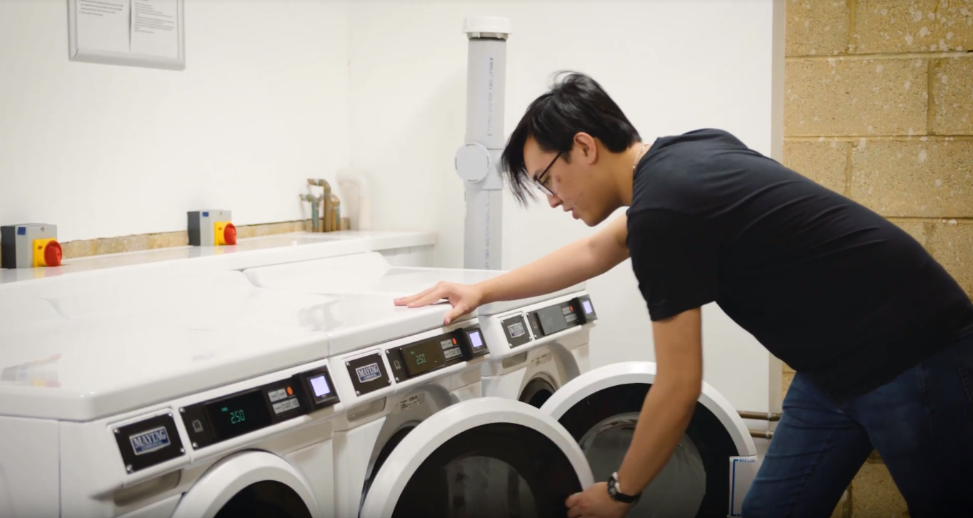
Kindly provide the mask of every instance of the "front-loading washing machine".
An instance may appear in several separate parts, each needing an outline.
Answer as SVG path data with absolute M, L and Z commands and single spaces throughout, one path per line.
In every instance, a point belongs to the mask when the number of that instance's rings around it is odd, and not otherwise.
M 756 447 L 745 424 L 729 402 L 711 386 L 704 382 L 691 422 L 665 467 L 643 492 L 641 499 L 627 515 L 633 517 L 714 517 L 741 516 L 742 501 L 756 474 L 758 467 Z M 647 394 L 655 382 L 656 364 L 649 362 L 624 362 L 594 369 L 570 381 L 548 399 L 541 408 L 542 412 L 558 420 L 568 431 L 584 451 L 596 480 L 605 480 L 620 467 L 632 438 Z
M 0 452 L 0 516 L 136 517 L 140 518 L 240 516 L 243 509 L 259 511 L 264 517 L 333 517 L 329 504 L 333 498 L 331 430 L 334 412 L 342 410 L 338 398 L 329 398 L 326 341 L 321 334 L 228 326 L 219 330 L 151 325 L 141 322 L 64 319 L 45 301 L 25 301 L 26 307 L 0 309 L 28 318 L 0 329 L 0 364 L 4 374 L 0 387 L 0 429 L 4 439 Z
M 488 352 L 478 320 L 470 315 L 443 326 L 442 321 L 449 308 L 442 305 L 411 309 L 392 306 L 384 295 L 344 295 L 342 327 L 331 332 L 329 359 L 336 387 L 345 407 L 334 426 L 335 511 L 339 518 L 408 517 L 438 517 L 557 516 L 565 513 L 564 499 L 593 482 L 581 448 L 556 420 L 535 408 L 515 400 L 487 397 L 457 397 L 456 393 L 474 385 Z M 400 312 L 402 319 L 378 332 L 362 332 L 375 325 L 373 304 Z M 434 310 L 434 319 L 424 320 L 425 330 L 412 314 Z
M 335 366 L 334 379 L 339 391 L 348 395 L 343 399 L 346 411 L 338 417 L 334 433 L 335 509 L 338 517 L 358 517 L 363 502 L 372 491 L 372 483 L 389 457 L 418 425 L 445 408 L 475 399 L 480 395 L 480 366 L 488 351 L 475 319 L 463 319 L 445 327 L 441 324 L 447 308 L 431 307 L 420 313 L 392 306 L 385 297 L 373 295 L 340 295 L 344 301 L 336 318 L 342 325 L 332 331 L 330 340 L 331 364 Z M 383 315 L 390 310 L 401 317 L 387 320 Z M 429 315 L 433 318 L 416 318 L 420 315 Z
M 483 395 L 521 400 L 539 408 L 557 388 L 588 369 L 589 334 L 598 317 L 583 283 L 566 289 L 532 298 L 483 305 L 471 314 L 478 317 L 490 351 L 490 359 L 482 367 Z M 440 281 L 473 284 L 501 275 L 504 271 L 409 267 L 394 267 L 378 254 L 370 253 L 249 269 L 243 272 L 257 286 L 271 288 L 286 288 L 326 294 L 355 293 L 383 294 L 389 298 L 414 294 L 431 287 Z
M 262 290 L 230 272 L 197 277 L 191 284 L 149 283 L 118 293 L 73 293 L 60 300 L 34 300 L 2 310 L 14 324 L 0 331 L 0 361 L 6 376 L 0 391 L 0 419 L 9 440 L 0 453 L 2 473 L 29 473 L 31 483 L 6 479 L 8 514 L 84 516 L 177 517 L 260 515 L 270 517 L 357 515 L 368 482 L 405 432 L 440 408 L 478 396 L 479 365 L 487 349 L 471 320 L 443 330 L 444 306 L 408 310 L 388 304 L 385 297 L 362 295 L 328 296 L 280 290 Z M 354 494 L 347 505 L 334 489 Z M 365 363 L 377 350 L 382 362 Z M 328 360 L 332 341 L 340 354 Z M 369 443 L 371 454 L 361 455 L 360 445 Z M 356 488 L 355 469 L 361 476 Z

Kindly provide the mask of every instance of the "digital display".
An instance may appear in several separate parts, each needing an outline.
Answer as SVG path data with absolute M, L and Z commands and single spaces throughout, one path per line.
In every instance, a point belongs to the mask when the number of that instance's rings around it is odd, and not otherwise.
M 402 356 L 408 372 L 410 376 L 415 376 L 429 371 L 444 365 L 445 361 L 445 357 L 440 343 L 434 341 L 430 341 L 410 346 L 402 349 Z
M 483 347 L 483 343 L 482 338 L 479 331 L 472 331 L 469 335 L 473 349 L 479 349 Z
M 271 416 L 267 409 L 262 390 L 256 390 L 235 397 L 211 403 L 205 406 L 206 412 L 212 424 L 218 438 L 223 439 L 235 437 L 258 429 L 271 424 Z
M 331 389 L 324 374 L 314 377 L 309 380 L 316 398 L 320 399 L 326 397 L 331 394 Z
M 584 300 L 582 303 L 584 310 L 585 314 L 591 314 L 593 311 L 592 305 L 590 301 L 591 300 Z

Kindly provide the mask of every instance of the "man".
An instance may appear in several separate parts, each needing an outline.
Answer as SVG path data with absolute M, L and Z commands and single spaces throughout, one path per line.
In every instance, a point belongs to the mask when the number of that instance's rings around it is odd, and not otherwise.
M 610 493 L 604 480 L 567 499 L 568 517 L 622 517 L 627 511 L 626 496 L 637 496 L 663 468 L 688 425 L 701 389 L 701 306 L 715 301 L 732 319 L 797 372 L 783 404 L 784 413 L 762 465 L 742 508 L 745 517 L 830 516 L 842 493 L 874 448 L 883 458 L 914 517 L 973 516 L 973 304 L 951 276 L 910 236 L 867 208 L 825 188 L 749 148 L 726 131 L 706 129 L 643 143 L 637 131 L 598 83 L 582 74 L 569 74 L 532 103 L 511 136 L 502 158 L 506 178 L 521 203 L 532 185 L 546 194 L 549 202 L 592 227 L 601 223 L 619 207 L 628 206 L 627 213 L 591 236 L 478 286 L 443 283 L 395 303 L 418 307 L 446 297 L 453 306 L 447 322 L 488 302 L 526 297 L 554 291 L 602 274 L 629 257 L 653 324 L 658 377 L 641 410 L 654 418 L 639 421 L 627 454 L 611 481 L 621 496 Z

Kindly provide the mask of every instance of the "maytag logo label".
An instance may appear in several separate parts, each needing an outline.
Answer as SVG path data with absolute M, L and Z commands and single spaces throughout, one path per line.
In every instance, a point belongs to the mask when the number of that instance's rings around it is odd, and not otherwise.
M 381 371 L 377 362 L 371 364 L 356 368 L 356 373 L 360 383 L 364 383 L 372 381 L 379 378 L 381 375 Z
M 165 427 L 160 427 L 128 437 L 135 455 L 141 455 L 153 452 L 169 446 L 170 441 Z

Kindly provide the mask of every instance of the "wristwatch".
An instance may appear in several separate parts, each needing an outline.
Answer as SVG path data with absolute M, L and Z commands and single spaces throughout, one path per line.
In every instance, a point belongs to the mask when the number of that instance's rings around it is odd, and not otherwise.
M 616 501 L 632 505 L 635 505 L 639 500 L 641 496 L 641 492 L 635 495 L 630 495 L 622 493 L 620 489 L 618 475 L 617 472 L 612 474 L 607 483 L 609 497 Z

